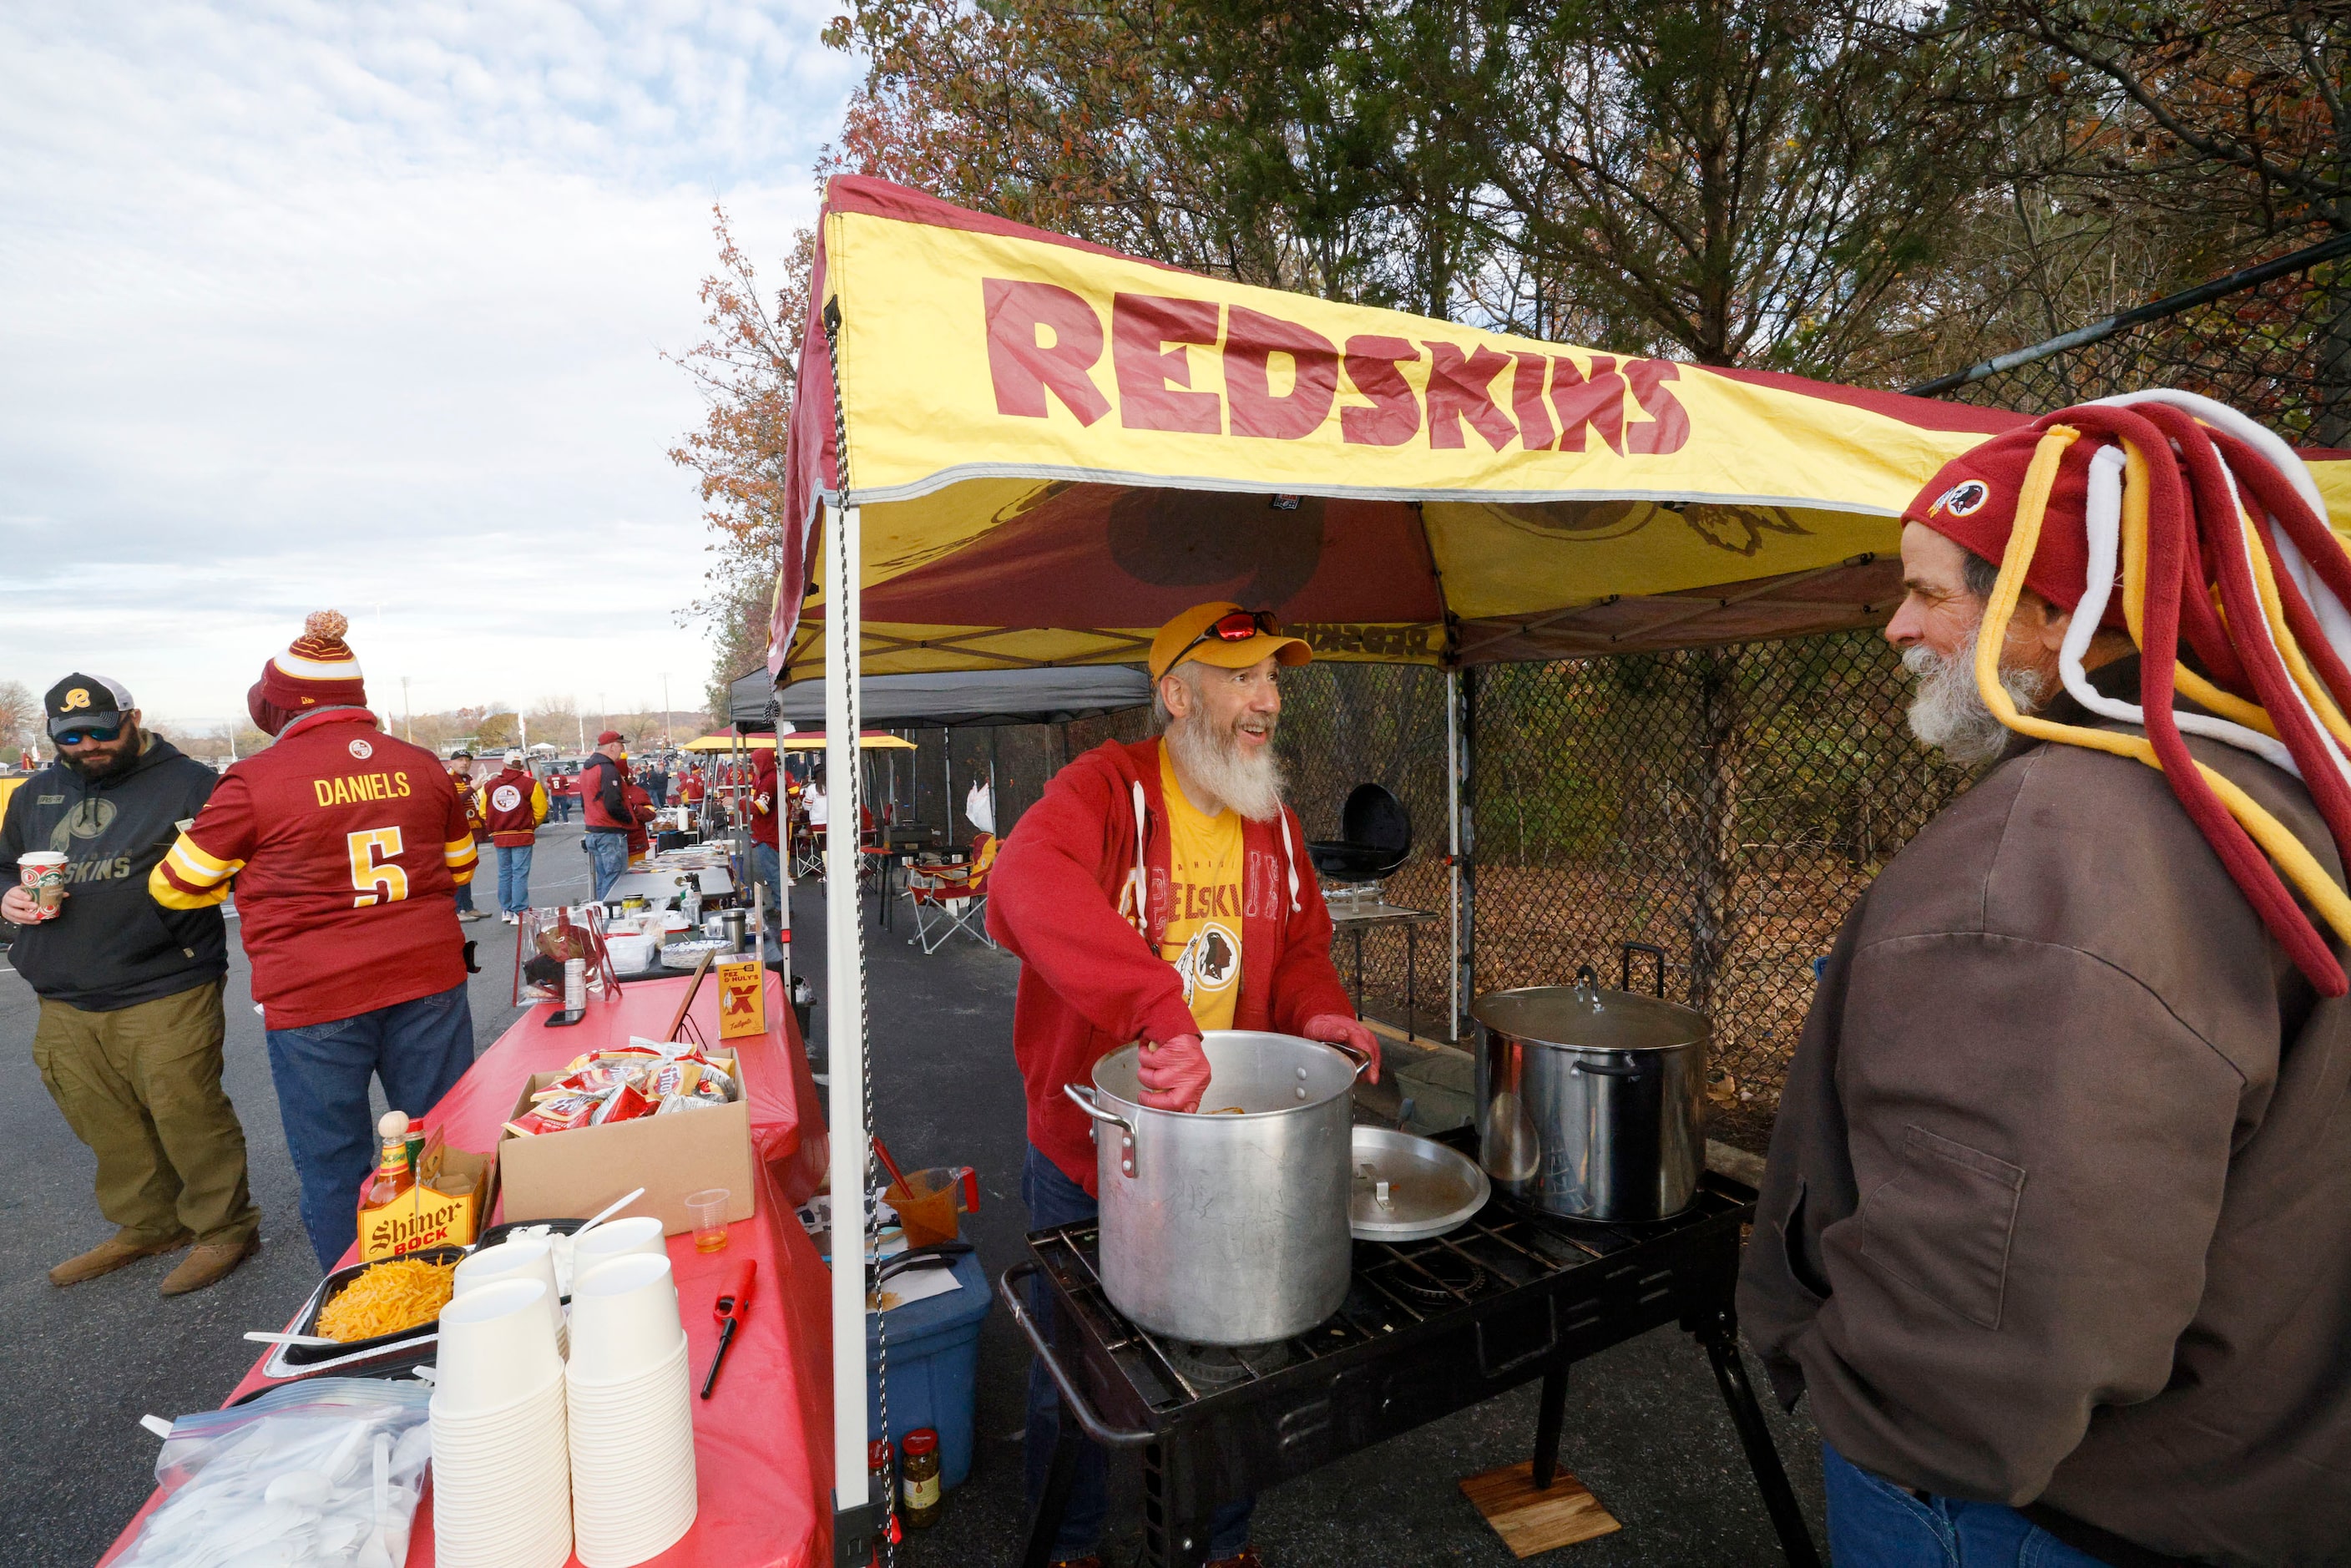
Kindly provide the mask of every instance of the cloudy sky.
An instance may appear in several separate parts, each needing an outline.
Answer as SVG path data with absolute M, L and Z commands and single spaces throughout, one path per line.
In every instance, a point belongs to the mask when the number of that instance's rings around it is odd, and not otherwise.
M 854 63 L 818 44 L 830 0 L 692 4 L 678 0 L 190 4 L 80 1 L 0 6 L 0 564 L 7 590 L 0 674 L 40 691 L 72 667 L 116 676 L 163 721 L 201 726 L 238 715 L 260 664 L 318 607 L 343 609 L 378 707 L 397 713 L 402 674 L 419 711 L 569 694 L 590 711 L 657 706 L 663 671 L 680 706 L 701 690 L 710 663 L 700 629 L 677 624 L 703 571 L 702 527 L 690 477 L 664 455 L 698 411 L 682 374 L 657 356 L 697 340 L 696 282 L 712 259 L 709 207 L 723 199 L 752 256 L 776 259 L 815 207 L 812 165 L 856 74 Z

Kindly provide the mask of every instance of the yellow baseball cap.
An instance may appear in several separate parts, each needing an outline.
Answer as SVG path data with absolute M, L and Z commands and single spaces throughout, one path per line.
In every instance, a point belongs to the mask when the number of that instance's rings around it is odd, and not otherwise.
M 1307 664 L 1312 656 L 1310 646 L 1300 638 L 1282 634 L 1279 621 L 1268 611 L 1250 612 L 1232 601 L 1211 601 L 1190 608 L 1168 621 L 1155 637 L 1149 655 L 1149 671 L 1155 683 L 1186 657 L 1219 668 L 1246 668 L 1270 655 L 1288 667 Z

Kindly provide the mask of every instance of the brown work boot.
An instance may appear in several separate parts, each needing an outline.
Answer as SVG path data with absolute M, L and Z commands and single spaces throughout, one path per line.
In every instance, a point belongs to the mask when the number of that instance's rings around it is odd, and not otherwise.
M 193 1238 L 184 1232 L 174 1239 L 148 1242 L 126 1239 L 120 1233 L 92 1249 L 56 1266 L 47 1272 L 52 1285 L 65 1288 L 116 1270 L 141 1259 L 187 1248 Z
M 241 1240 L 198 1245 L 165 1279 L 160 1287 L 161 1294 L 168 1298 L 193 1292 L 220 1281 L 259 1249 L 260 1242 L 257 1234 Z

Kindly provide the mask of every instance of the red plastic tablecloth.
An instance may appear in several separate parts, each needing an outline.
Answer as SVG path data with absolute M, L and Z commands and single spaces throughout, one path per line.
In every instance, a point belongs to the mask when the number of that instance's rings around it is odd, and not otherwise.
M 650 1563 L 660 1568 L 791 1568 L 827 1562 L 831 1554 L 830 1273 L 793 1212 L 822 1182 L 828 1145 L 813 1079 L 778 978 L 768 978 L 767 1015 L 779 1023 L 768 1037 L 726 1042 L 737 1052 L 748 1094 L 758 1194 L 755 1217 L 732 1226 L 726 1250 L 698 1255 L 689 1235 L 671 1237 L 669 1246 L 697 1387 L 716 1349 L 715 1297 L 733 1268 L 747 1256 L 758 1262 L 754 1307 L 737 1336 L 712 1400 L 694 1404 L 699 1515 L 684 1539 Z M 623 1043 L 631 1034 L 656 1037 L 668 1023 L 686 979 L 630 983 L 616 1001 L 594 1000 L 580 1025 L 549 1030 L 542 1021 L 551 1009 L 533 1009 L 489 1048 L 425 1120 L 461 1148 L 491 1149 L 524 1075 L 556 1069 L 594 1046 Z M 434 1561 L 429 1492 L 416 1517 L 408 1568 L 428 1568 Z M 716 986 L 706 981 L 691 1012 L 705 1039 L 717 1043 Z M 100 1560 L 118 1556 L 162 1497 L 157 1493 Z M 261 1372 L 265 1353 L 225 1403 L 271 1384 Z

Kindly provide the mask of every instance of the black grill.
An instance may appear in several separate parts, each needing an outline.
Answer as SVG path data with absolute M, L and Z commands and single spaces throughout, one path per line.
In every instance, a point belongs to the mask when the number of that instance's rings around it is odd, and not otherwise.
M 1061 1443 L 1024 1560 L 1043 1568 L 1074 1472 L 1080 1428 L 1102 1445 L 1143 1449 L 1146 1563 L 1188 1568 L 1204 1562 L 1207 1521 L 1213 1510 L 1541 1376 L 1545 1380 L 1534 1457 L 1539 1486 L 1553 1478 L 1568 1370 L 1573 1362 L 1665 1323 L 1677 1322 L 1706 1347 L 1767 1509 L 1791 1564 L 1818 1562 L 1739 1356 L 1731 1307 L 1742 1226 L 1752 1218 L 1754 1193 L 1709 1172 L 1693 1206 L 1671 1219 L 1632 1226 L 1562 1220 L 1497 1197 L 1463 1227 L 1432 1241 L 1355 1244 L 1351 1288 L 1341 1310 L 1309 1333 L 1267 1344 L 1228 1348 L 1190 1346 L 1139 1329 L 1111 1306 L 1098 1274 L 1099 1225 L 1089 1220 L 1030 1236 L 1030 1260 L 1008 1272 L 999 1289 L 1062 1393 Z

